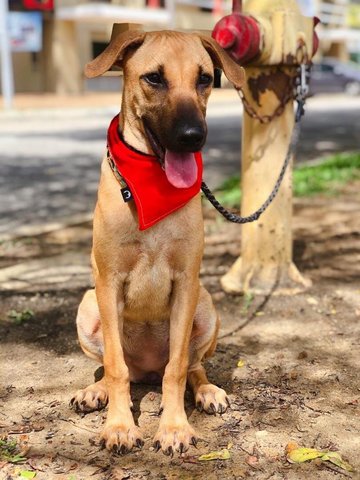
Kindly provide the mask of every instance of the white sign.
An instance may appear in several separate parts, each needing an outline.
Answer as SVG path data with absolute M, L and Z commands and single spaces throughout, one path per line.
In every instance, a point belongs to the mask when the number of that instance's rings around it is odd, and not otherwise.
M 8 23 L 11 49 L 14 52 L 37 52 L 42 50 L 42 14 L 39 12 L 12 12 L 14 11 L 8 13 L 9 25 Z
M 314 17 L 316 14 L 316 2 L 313 0 L 298 0 L 298 3 L 301 11 L 304 16 Z

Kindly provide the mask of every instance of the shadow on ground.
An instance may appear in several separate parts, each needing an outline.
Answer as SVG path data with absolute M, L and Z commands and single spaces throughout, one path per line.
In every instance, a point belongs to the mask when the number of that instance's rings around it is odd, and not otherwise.
M 231 409 L 222 415 L 210 416 L 196 411 L 190 391 L 186 393 L 186 409 L 191 423 L 202 436 L 197 449 L 192 448 L 185 454 L 168 458 L 152 450 L 152 439 L 158 426 L 161 388 L 149 385 L 132 385 L 136 419 L 145 436 L 145 447 L 120 458 L 100 449 L 99 437 L 107 410 L 80 416 L 69 408 L 68 403 L 74 392 L 92 382 L 98 366 L 82 354 L 77 342 L 74 321 L 78 304 L 85 289 L 91 285 L 88 258 L 91 240 L 90 224 L 76 225 L 54 232 L 2 243 L 2 301 L 0 315 L 1 358 L 3 385 L 0 395 L 0 424 L 4 435 L 22 445 L 26 461 L 21 467 L 7 462 L 1 464 L 7 479 L 16 478 L 19 469 L 34 470 L 38 480 L 56 478 L 60 480 L 101 479 L 248 479 L 325 480 L 357 475 L 345 472 L 325 463 L 289 464 L 285 457 L 285 447 L 291 441 L 303 446 L 340 451 L 355 467 L 359 468 L 360 331 L 359 262 L 360 251 L 358 210 L 359 184 L 348 186 L 338 198 L 317 197 L 296 202 L 294 228 L 296 261 L 301 271 L 313 280 L 313 287 L 305 293 L 294 296 L 246 299 L 238 296 L 227 296 L 221 291 L 219 280 L 239 254 L 239 228 L 217 220 L 213 213 L 206 210 L 206 246 L 201 275 L 203 283 L 211 291 L 222 319 L 222 327 L 216 354 L 206 362 L 210 380 L 226 389 L 232 400 Z M 231 459 L 208 462 L 199 462 L 198 455 L 228 447 Z M 78 275 L 70 274 L 63 259 L 70 253 L 85 268 Z M 15 320 L 8 315 L 13 310 L 19 313 L 29 310 L 34 313 L 27 320 Z M 49 289 L 46 274 L 52 269 L 58 270 Z M 28 281 L 26 265 L 31 266 L 32 280 Z

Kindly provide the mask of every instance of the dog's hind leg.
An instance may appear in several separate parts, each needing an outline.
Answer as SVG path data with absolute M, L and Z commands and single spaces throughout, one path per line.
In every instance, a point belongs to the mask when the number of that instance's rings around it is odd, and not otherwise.
M 216 343 L 219 326 L 219 319 L 214 307 L 209 293 L 202 287 L 193 327 L 190 345 L 190 364 L 188 370 L 188 382 L 193 390 L 196 406 L 200 411 L 204 411 L 210 414 L 221 413 L 225 412 L 229 404 L 229 400 L 224 390 L 210 383 L 207 378 L 205 369 L 201 363 L 203 359 L 212 355 L 216 347 Z
M 94 289 L 86 291 L 82 301 L 79 306 L 78 313 L 76 321 L 79 341 L 82 348 L 86 355 L 102 363 L 103 359 L 103 338 L 100 320 L 100 315 Z M 78 390 L 69 403 L 74 407 L 76 411 L 83 412 L 89 412 L 94 410 L 98 410 L 105 407 L 108 401 L 108 393 L 104 378 L 99 381 L 91 385 L 84 389 Z
M 91 289 L 86 292 L 79 306 L 76 321 L 78 336 L 81 347 L 85 354 L 103 364 L 103 337 L 100 319 L 100 315 L 95 290 Z

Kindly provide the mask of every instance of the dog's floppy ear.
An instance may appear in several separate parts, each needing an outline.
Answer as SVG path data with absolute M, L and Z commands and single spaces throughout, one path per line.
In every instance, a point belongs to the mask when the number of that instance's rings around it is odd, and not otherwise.
M 103 74 L 110 69 L 115 64 L 120 64 L 124 57 L 127 48 L 139 46 L 143 43 L 146 32 L 138 30 L 128 30 L 117 35 L 113 35 L 109 44 L 103 52 L 93 60 L 86 64 L 84 72 L 87 78 L 93 78 Z
M 234 86 L 237 90 L 241 88 L 245 81 L 245 72 L 243 68 L 235 62 L 219 44 L 211 37 L 200 34 L 198 34 L 203 45 L 209 54 L 213 62 L 215 67 L 222 69 L 225 75 L 228 79 Z

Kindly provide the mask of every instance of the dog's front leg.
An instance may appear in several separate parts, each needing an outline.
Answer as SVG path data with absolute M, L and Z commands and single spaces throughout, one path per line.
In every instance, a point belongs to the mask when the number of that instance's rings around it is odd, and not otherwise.
M 106 422 L 101 437 L 107 449 L 120 453 L 126 453 L 134 446 L 141 447 L 143 443 L 141 432 L 135 424 L 131 411 L 132 404 L 130 396 L 130 388 L 129 371 L 124 359 L 122 344 L 123 326 L 123 310 L 122 287 L 113 279 L 104 279 L 98 278 L 96 282 L 96 294 L 100 312 L 104 343 L 104 355 L 103 359 L 106 385 L 108 390 L 109 408 Z
M 174 451 L 185 452 L 189 447 L 189 443 L 196 443 L 196 434 L 188 422 L 184 407 L 184 398 L 189 360 L 189 346 L 194 317 L 199 295 L 199 279 L 193 280 L 184 274 L 181 279 L 175 282 L 173 292 L 173 301 L 170 320 L 169 360 L 164 373 L 162 388 L 162 402 L 161 406 L 162 414 L 159 427 L 154 439 L 154 446 L 156 450 L 162 449 L 165 454 L 172 455 Z

